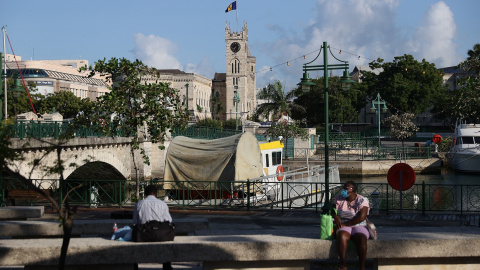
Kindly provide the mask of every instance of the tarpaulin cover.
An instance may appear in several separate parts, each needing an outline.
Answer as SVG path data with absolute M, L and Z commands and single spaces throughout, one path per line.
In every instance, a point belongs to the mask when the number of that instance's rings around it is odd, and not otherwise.
M 245 133 L 223 138 L 211 140 L 196 139 L 180 136 L 173 139 L 169 146 L 167 151 L 164 178 L 164 189 L 177 189 L 183 186 L 180 182 L 188 181 L 190 182 L 184 187 L 189 188 L 193 187 L 198 188 L 213 189 L 212 187 L 206 188 L 212 183 L 191 183 L 190 181 L 209 181 L 224 182 L 245 181 L 249 179 L 263 176 L 263 172 L 261 152 L 257 139 L 252 133 L 247 132 Z

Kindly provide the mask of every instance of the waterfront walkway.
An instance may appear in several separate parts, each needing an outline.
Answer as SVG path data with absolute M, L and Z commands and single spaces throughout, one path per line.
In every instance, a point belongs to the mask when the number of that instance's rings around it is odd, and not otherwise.
M 305 210 L 288 210 L 284 211 L 276 210 L 246 211 L 228 210 L 184 210 L 171 208 L 171 213 L 174 221 L 179 218 L 207 218 L 209 223 L 209 229 L 196 231 L 194 235 L 261 235 L 265 237 L 288 236 L 306 238 L 319 238 L 319 213 Z M 380 240 L 385 239 L 408 239 L 412 238 L 427 239 L 451 239 L 468 237 L 480 235 L 479 219 L 480 214 L 474 214 L 462 215 L 454 213 L 450 214 L 441 213 L 428 213 L 424 215 L 414 212 L 392 212 L 388 214 L 384 213 L 369 215 L 370 220 L 377 226 Z M 80 207 L 74 219 L 99 219 L 106 220 L 111 219 L 112 212 L 125 211 L 132 211 L 133 207 L 106 207 L 92 208 Z M 336 261 L 311 261 L 311 270 L 324 269 L 336 269 Z M 198 270 L 202 269 L 201 263 L 173 263 L 174 269 L 183 269 Z M 40 219 L 53 219 L 58 216 L 50 209 L 45 209 L 45 215 Z M 142 264 L 139 269 L 161 269 L 161 265 L 153 264 Z M 369 261 L 366 269 L 374 269 L 373 261 Z M 355 269 L 355 262 L 351 261 L 351 266 Z M 17 269 L 15 268 L 1 268 L 5 269 Z

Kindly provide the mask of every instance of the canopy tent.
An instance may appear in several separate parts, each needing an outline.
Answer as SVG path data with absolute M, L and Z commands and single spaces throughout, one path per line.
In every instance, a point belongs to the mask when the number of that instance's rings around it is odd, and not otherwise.
M 225 182 L 244 181 L 251 178 L 255 178 L 263 176 L 263 170 L 261 156 L 261 151 L 257 139 L 252 133 L 247 132 L 238 135 L 212 140 L 196 139 L 180 136 L 173 139 L 168 148 L 166 156 L 164 180 L 165 184 L 163 189 L 179 189 L 184 184 L 186 188 L 211 189 L 206 187 L 213 182 Z M 190 181 L 209 181 L 202 183 L 193 183 Z

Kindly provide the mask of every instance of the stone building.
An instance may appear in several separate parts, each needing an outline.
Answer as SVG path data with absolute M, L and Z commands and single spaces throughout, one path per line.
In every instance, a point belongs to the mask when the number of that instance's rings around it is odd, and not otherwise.
M 194 117 L 196 121 L 207 118 L 211 118 L 212 112 L 211 104 L 212 86 L 212 80 L 203 76 L 197 74 L 184 72 L 177 69 L 160 69 L 158 74 L 158 78 L 152 77 L 145 78 L 146 83 L 153 83 L 157 80 L 160 82 L 169 83 L 171 88 L 179 90 L 179 95 L 183 100 L 188 108 L 190 115 Z
M 248 43 L 248 30 L 246 22 L 242 27 L 242 31 L 233 33 L 228 22 L 225 29 L 226 57 L 226 73 L 216 73 L 213 80 L 212 95 L 218 98 L 223 108 L 222 113 L 216 114 L 218 119 L 222 120 L 235 119 L 235 115 L 246 117 L 253 115 L 256 108 L 256 57 L 252 56 Z M 237 107 L 235 100 L 235 93 L 237 93 L 239 99 Z

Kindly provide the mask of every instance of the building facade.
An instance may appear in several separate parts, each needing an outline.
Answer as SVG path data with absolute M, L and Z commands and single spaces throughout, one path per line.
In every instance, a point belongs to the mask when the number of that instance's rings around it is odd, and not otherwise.
M 154 83 L 157 81 L 167 83 L 173 88 L 179 91 L 179 95 L 184 102 L 191 116 L 193 116 L 196 121 L 212 117 L 211 99 L 212 91 L 212 80 L 203 76 L 197 74 L 184 72 L 177 69 L 163 69 L 158 71 L 157 76 L 153 76 L 145 77 L 145 83 Z
M 244 116 L 251 116 L 254 112 L 256 108 L 256 58 L 251 54 L 248 42 L 248 29 L 245 22 L 241 32 L 232 32 L 229 24 L 226 25 L 225 30 L 226 56 L 226 79 L 225 84 L 226 88 L 223 102 L 225 105 L 225 119 L 236 119 L 235 115 L 241 114 Z M 239 98 L 238 107 L 234 100 L 236 92 Z
M 89 71 L 79 72 L 79 68 L 88 64 L 88 60 L 36 60 L 18 61 L 22 57 L 15 56 L 17 61 L 8 61 L 14 58 L 6 56 L 7 76 L 12 78 L 16 77 L 20 78 L 18 75 L 18 67 L 19 67 L 26 84 L 34 85 L 36 90 L 32 93 L 39 93 L 43 95 L 52 94 L 61 91 L 67 91 L 71 92 L 76 96 L 82 98 L 88 98 L 93 101 L 104 94 L 109 92 L 109 84 L 99 74 L 92 77 L 88 77 Z

